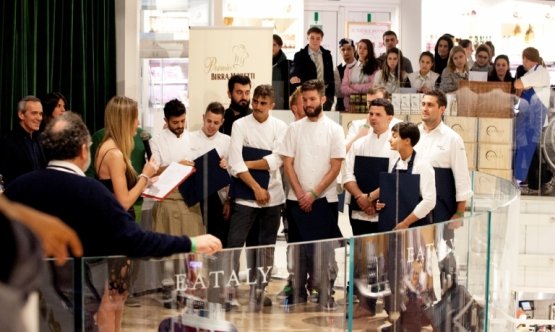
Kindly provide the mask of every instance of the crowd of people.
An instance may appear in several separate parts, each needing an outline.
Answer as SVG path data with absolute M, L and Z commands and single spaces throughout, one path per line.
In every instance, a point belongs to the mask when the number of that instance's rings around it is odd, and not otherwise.
M 125 255 L 132 257 L 166 256 L 181 252 L 214 253 L 222 249 L 276 244 L 280 220 L 286 222 L 289 243 L 338 238 L 342 237 L 338 222 L 340 187 L 346 189 L 349 220 L 354 236 L 412 227 L 463 217 L 471 191 L 465 148 L 461 137 L 441 120 L 447 106 L 446 93 L 457 90 L 459 81 L 469 79 L 469 70 L 486 71 L 490 81 L 510 81 L 514 90 L 523 92 L 519 116 L 524 127 L 532 120 L 544 122 L 549 93 L 549 76 L 536 49 L 528 48 L 523 51 L 524 74 L 515 81 L 510 74 L 508 56 L 498 55 L 492 65 L 493 47 L 483 44 L 476 49 L 476 59 L 470 64 L 472 45 L 462 39 L 456 47 L 451 36 L 441 36 L 436 45 L 435 54 L 425 51 L 419 57 L 419 69 L 414 73 L 411 61 L 402 55 L 395 32 L 387 31 L 382 38 L 387 52 L 377 57 L 371 40 L 363 39 L 357 42 L 344 38 L 338 42 L 344 62 L 334 68 L 330 51 L 322 48 L 323 30 L 313 26 L 307 32 L 308 44 L 289 61 L 284 58 L 280 36 L 273 37 L 273 83 L 253 87 L 248 76 L 234 75 L 228 81 L 229 109 L 216 100 L 206 107 L 201 130 L 187 131 L 185 106 L 177 99 L 166 102 L 164 109 L 165 128 L 150 140 L 153 156 L 146 156 L 144 143 L 140 138 L 137 101 L 121 96 L 112 97 L 105 107 L 105 129 L 96 134 L 96 144 L 82 120 L 75 112 L 65 112 L 66 98 L 57 92 L 40 99 L 33 96 L 24 97 L 17 106 L 19 123 L 0 143 L 0 165 L 6 186 L 5 197 L 58 218 L 76 232 L 83 245 L 83 256 Z M 142 193 L 172 162 L 195 167 L 195 160 L 216 150 L 218 162 L 214 167 L 230 176 L 233 184 L 219 186 L 196 201 L 189 200 L 186 192 L 176 188 L 164 201 L 156 202 L 152 211 L 153 231 L 141 229 L 135 221 L 134 208 Z M 330 311 L 336 307 L 332 290 L 338 272 L 333 243 L 326 247 L 306 243 L 288 252 L 297 261 L 281 300 L 285 306 L 305 303 L 311 299 Z M 129 294 L 131 263 L 126 259 L 112 261 L 108 268 L 114 282 L 99 286 L 100 301 L 85 320 L 107 330 L 121 323 L 121 309 Z M 395 210 L 395 202 L 387 199 L 392 188 L 379 187 L 381 173 L 416 175 L 416 201 L 401 218 L 388 220 L 385 212 Z M 398 121 L 389 96 L 404 87 L 412 87 L 423 94 L 420 125 Z M 324 110 L 349 110 L 352 94 L 363 95 L 367 103 L 367 119 L 353 122 L 346 137 L 341 126 L 329 118 Z M 526 129 L 523 135 L 534 136 L 517 150 L 516 178 L 524 182 L 537 155 L 538 133 Z M 256 275 L 251 280 L 251 301 L 255 309 L 272 305 L 272 299 L 265 295 L 269 279 Z M 258 266 L 273 266 L 273 248 L 249 251 L 246 264 L 254 272 Z M 296 120 L 288 125 L 271 114 L 277 105 L 290 108 Z M 375 314 L 375 301 L 361 301 L 359 305 L 370 315 Z M 547 183 L 543 178 L 535 182 L 528 178 L 529 187 L 538 189 Z M 233 255 L 230 259 L 233 271 L 239 270 L 239 256 Z M 114 298 L 119 299 L 119 310 L 108 309 L 107 301 L 113 306 Z M 446 241 L 453 240 L 448 230 L 443 236 Z M 446 190 L 444 183 L 453 183 L 452 189 Z M 90 168 L 94 178 L 84 177 Z M 57 239 L 65 244 L 69 236 Z M 10 279 L 8 274 L 1 281 L 5 283 Z

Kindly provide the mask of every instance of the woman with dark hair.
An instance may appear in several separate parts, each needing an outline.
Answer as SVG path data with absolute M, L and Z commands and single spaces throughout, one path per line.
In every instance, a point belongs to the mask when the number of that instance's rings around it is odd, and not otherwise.
M 378 62 L 375 56 L 372 42 L 367 39 L 361 39 L 357 44 L 358 61 L 351 65 L 346 67 L 344 75 L 342 80 L 341 91 L 344 97 L 343 100 L 346 110 L 349 110 L 349 100 L 351 94 L 365 94 L 373 84 L 375 74 L 379 68 L 378 67 Z
M 510 71 L 510 64 L 508 56 L 501 54 L 496 57 L 494 63 L 492 70 L 488 73 L 488 81 L 493 82 L 511 82 L 511 92 L 514 93 L 514 80 L 515 80 Z
M 411 87 L 416 89 L 417 92 L 425 93 L 434 89 L 436 85 L 439 75 L 431 70 L 433 67 L 434 62 L 434 58 L 432 53 L 428 51 L 421 52 L 419 59 L 419 65 L 420 69 L 416 72 L 408 74 L 408 78 L 410 82 Z
M 446 68 L 449 59 L 449 55 L 454 45 L 453 40 L 447 36 L 444 35 L 439 38 L 436 43 L 434 53 L 435 51 L 434 60 L 434 67 L 433 71 L 441 75 L 444 69 Z M 441 76 L 438 79 L 438 83 L 441 81 Z
M 383 64 L 381 69 L 376 74 L 374 80 L 374 88 L 384 87 L 389 94 L 400 92 L 400 87 L 405 87 L 410 86 L 406 72 L 402 70 L 403 66 L 403 58 L 402 53 L 399 49 L 394 47 L 386 51 L 386 60 Z
M 42 131 L 46 125 L 50 122 L 51 119 L 61 115 L 66 111 L 67 100 L 64 95 L 59 92 L 51 92 L 42 98 L 41 102 L 43 110 L 43 119 L 39 130 Z

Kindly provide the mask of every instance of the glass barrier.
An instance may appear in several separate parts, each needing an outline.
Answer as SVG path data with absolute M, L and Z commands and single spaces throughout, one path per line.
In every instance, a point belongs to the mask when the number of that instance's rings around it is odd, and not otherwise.
M 70 262 L 61 268 L 51 265 L 48 278 L 41 290 L 42 298 L 40 307 L 42 330 L 49 330 L 51 326 L 59 326 L 61 330 L 110 330 L 119 328 L 123 331 L 259 331 L 285 329 L 293 331 L 318 330 L 335 331 L 399 331 L 409 326 L 430 330 L 513 331 L 518 322 L 515 317 L 514 281 L 518 248 L 515 244 L 519 211 L 519 192 L 511 182 L 486 174 L 472 172 L 474 196 L 468 203 L 465 218 L 404 230 L 338 239 L 300 243 L 277 242 L 275 246 L 227 249 L 213 256 L 198 254 L 183 254 L 161 259 L 131 259 L 123 257 L 89 257 Z
M 39 326 L 40 331 L 68 331 L 79 330 L 81 323 L 76 314 L 82 311 L 82 306 L 81 297 L 76 294 L 76 281 L 82 280 L 79 274 L 80 265 L 78 260 L 69 259 L 61 266 L 56 265 L 53 260 L 49 259 L 45 263 L 46 266 L 43 277 L 43 281 L 39 290 L 39 308 L 38 312 Z
M 281 328 L 293 331 L 321 328 L 328 330 L 346 330 L 345 290 L 346 286 L 345 270 L 346 264 L 346 252 L 343 240 L 328 240 L 272 247 L 252 247 L 234 250 L 226 250 L 213 256 L 186 254 L 159 260 L 133 260 L 121 257 L 83 259 L 83 264 L 90 273 L 84 275 L 84 281 L 89 287 L 84 288 L 83 294 L 85 299 L 94 299 L 96 312 L 85 312 L 83 316 L 85 330 L 90 329 L 95 323 L 100 330 L 115 326 L 121 326 L 122 331 L 262 331 Z M 131 288 L 139 288 L 143 291 L 134 294 L 134 307 L 126 306 Z M 274 254 L 282 259 L 283 266 L 274 261 Z

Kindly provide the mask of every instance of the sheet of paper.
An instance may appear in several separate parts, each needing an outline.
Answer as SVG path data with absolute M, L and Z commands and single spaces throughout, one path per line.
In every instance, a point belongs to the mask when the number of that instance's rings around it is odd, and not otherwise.
M 172 162 L 160 175 L 157 180 L 143 191 L 142 196 L 152 198 L 158 200 L 162 200 L 189 176 L 194 172 L 194 168 L 191 166 L 185 166 L 176 162 Z

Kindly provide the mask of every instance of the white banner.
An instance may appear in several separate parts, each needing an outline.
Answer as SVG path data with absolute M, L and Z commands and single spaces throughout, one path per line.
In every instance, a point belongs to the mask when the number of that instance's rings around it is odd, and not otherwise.
M 228 90 L 227 86 L 228 80 L 233 74 L 240 74 L 248 76 L 251 80 L 251 95 L 257 85 L 272 83 L 272 28 L 231 27 L 191 27 L 189 45 L 189 107 L 187 116 L 188 130 L 196 130 L 200 128 L 202 123 L 202 115 L 210 102 L 219 101 L 226 109 L 229 104 Z

